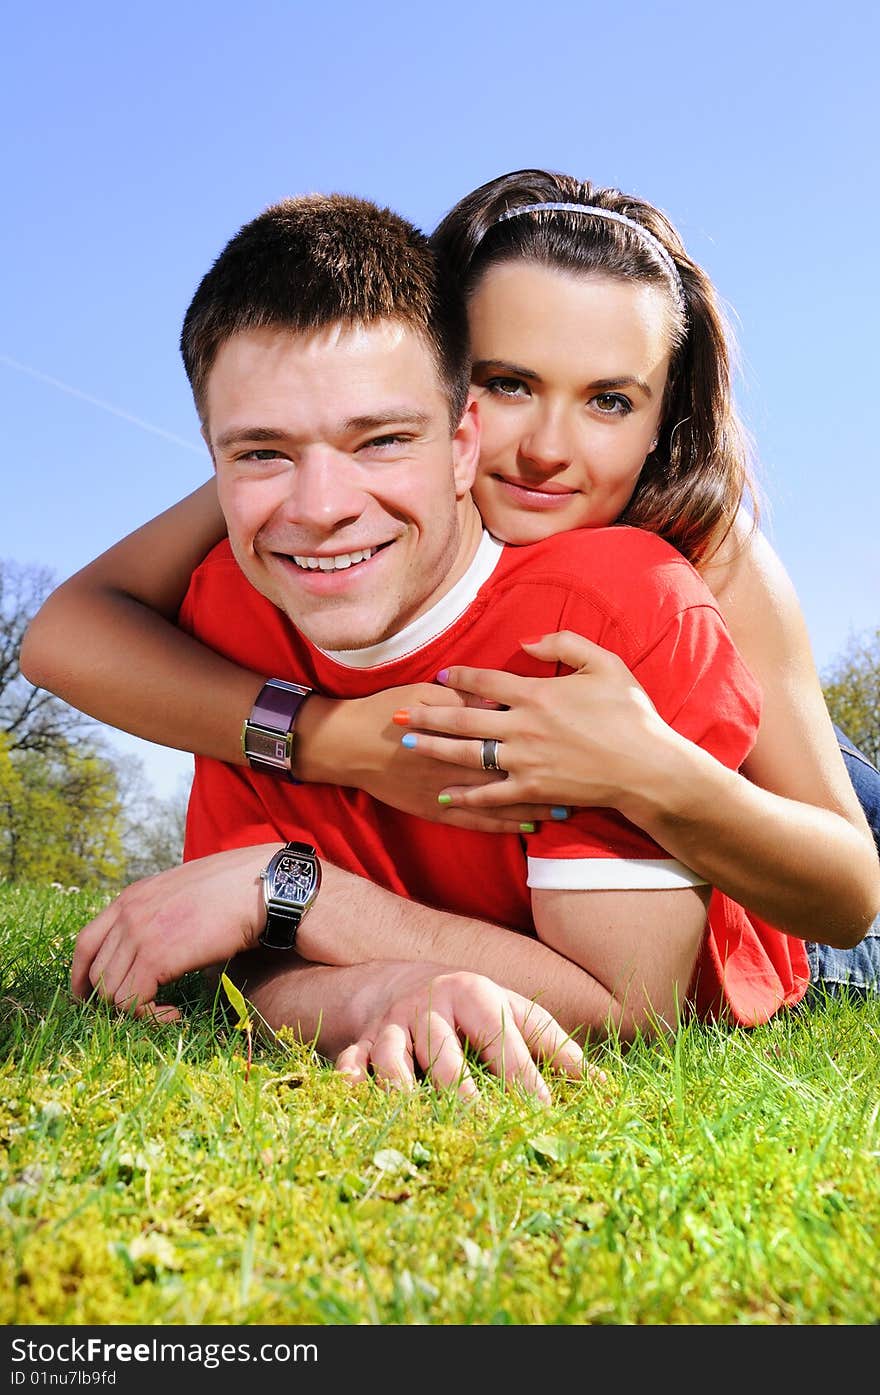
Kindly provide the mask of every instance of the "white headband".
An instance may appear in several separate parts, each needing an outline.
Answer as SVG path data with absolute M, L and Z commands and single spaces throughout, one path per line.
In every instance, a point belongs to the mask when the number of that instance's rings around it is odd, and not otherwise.
M 651 248 L 664 265 L 677 291 L 682 309 L 686 308 L 687 303 L 680 275 L 673 259 L 665 247 L 650 231 L 637 221 L 621 213 L 590 205 L 562 202 L 545 202 L 506 209 L 496 220 L 496 224 L 527 213 L 557 211 L 588 214 L 624 225 L 639 235 Z

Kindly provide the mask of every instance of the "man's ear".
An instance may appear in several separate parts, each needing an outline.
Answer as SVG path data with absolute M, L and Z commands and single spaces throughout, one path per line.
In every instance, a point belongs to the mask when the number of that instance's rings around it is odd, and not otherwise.
M 216 464 L 206 423 L 202 422 L 200 430 L 200 433 L 208 449 L 210 457 L 212 461 L 212 465 L 216 474 Z
M 473 483 L 479 457 L 480 441 L 480 424 L 478 404 L 474 395 L 469 394 L 462 418 L 452 438 L 453 469 L 457 498 L 461 499 L 467 494 Z

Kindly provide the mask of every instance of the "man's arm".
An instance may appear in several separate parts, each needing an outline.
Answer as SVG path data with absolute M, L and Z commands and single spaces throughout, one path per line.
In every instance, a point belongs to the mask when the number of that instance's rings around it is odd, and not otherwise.
M 502 986 L 540 1004 L 579 1040 L 604 1027 L 611 1005 L 607 988 L 584 967 L 551 944 L 495 923 L 426 906 L 401 897 L 358 876 L 323 863 L 324 879 L 319 900 L 303 921 L 297 938 L 298 950 L 311 961 L 325 964 L 350 965 L 373 959 L 439 963 L 485 975 Z
M 480 974 L 544 1007 L 573 1035 L 594 1030 L 607 1020 L 610 998 L 606 986 L 549 944 L 480 919 L 457 915 L 409 901 L 366 880 L 322 861 L 323 883 L 316 902 L 304 918 L 297 936 L 297 952 L 314 964 L 349 966 L 378 960 L 436 964 Z M 265 918 L 259 874 L 279 845 L 272 843 L 227 851 L 194 860 L 131 885 L 80 932 L 75 948 L 71 984 L 74 995 L 85 1000 L 96 988 L 100 996 L 126 1010 L 151 1011 L 159 988 L 192 970 L 204 968 L 256 948 Z M 284 970 L 284 953 L 276 951 L 268 966 Z M 341 1022 L 341 1035 L 360 1028 L 362 1018 L 352 1024 Z M 301 1010 L 295 997 L 290 996 L 290 1014 Z
M 539 1068 L 580 1079 L 585 1071 L 585 1056 L 574 1040 L 544 1008 L 482 975 L 431 963 L 408 963 L 386 960 L 341 967 L 311 965 L 287 952 L 279 963 L 278 955 L 250 953 L 230 964 L 230 971 L 263 1020 L 272 1028 L 289 1027 L 300 1040 L 313 1043 L 354 1084 L 372 1077 L 387 1086 L 412 1089 L 420 1072 L 435 1085 L 454 1088 L 465 1099 L 478 1093 L 464 1049 L 467 1043 L 506 1087 L 520 1086 L 547 1104 L 551 1094 Z
M 710 887 L 636 891 L 535 890 L 531 896 L 537 940 L 491 923 L 438 910 L 405 900 L 358 877 L 326 865 L 333 898 L 314 908 L 302 923 L 297 943 L 306 958 L 324 963 L 353 964 L 369 957 L 410 961 L 433 960 L 478 972 L 544 1006 L 576 1037 L 604 1035 L 609 1029 L 629 1040 L 636 1032 L 674 1026 L 684 1003 L 704 934 Z
M 676 1028 L 687 996 L 705 930 L 710 887 L 693 887 L 670 890 L 618 891 L 534 890 L 532 900 L 536 928 L 542 943 L 584 968 L 599 990 L 601 1023 L 628 1041 L 639 1031 L 650 1034 Z
M 366 1023 L 388 1007 L 387 984 L 392 981 L 390 963 L 376 971 L 377 960 L 476 973 L 544 1010 L 575 1038 L 604 1033 L 609 1024 L 628 1037 L 637 1026 L 650 1028 L 652 1015 L 673 1022 L 676 993 L 682 1001 L 700 941 L 704 912 L 699 892 L 536 892 L 533 899 L 539 940 L 487 922 L 417 904 L 322 861 L 323 881 L 319 897 L 302 922 L 297 939 L 299 953 L 316 965 L 342 967 L 370 964 L 362 996 L 353 995 L 349 981 L 314 972 L 309 978 L 291 971 L 295 961 L 279 951 L 248 957 L 262 999 L 253 1001 L 270 1025 L 294 1024 L 310 1037 L 320 1021 L 321 1049 L 331 1056 L 364 1036 Z M 259 874 L 278 845 L 268 844 L 213 854 L 133 884 L 84 928 L 75 944 L 71 990 L 84 999 L 93 991 L 125 1010 L 154 1011 L 157 989 L 185 973 L 254 951 L 265 919 Z
M 382 942 L 382 923 L 398 902 L 397 933 L 409 926 L 407 963 L 381 958 L 350 965 L 308 965 L 295 954 L 255 949 L 265 919 L 258 874 L 276 848 L 275 843 L 224 852 L 193 861 L 133 884 L 82 930 L 76 943 L 71 982 L 74 995 L 84 1000 L 94 992 L 124 1010 L 170 1018 L 175 1012 L 155 1004 L 157 988 L 189 971 L 232 959 L 231 969 L 259 1013 L 271 1027 L 291 1026 L 304 1040 L 311 1040 L 352 1079 L 364 1079 L 369 1071 L 392 1083 L 412 1086 L 418 1069 L 438 1084 L 455 1085 L 465 1097 L 475 1092 L 462 1047 L 466 1039 L 506 1084 L 519 1084 L 545 1100 L 549 1093 L 535 1062 L 548 1061 L 553 1069 L 577 1076 L 583 1072 L 583 1055 L 568 1031 L 539 1003 L 482 975 L 426 957 L 427 942 L 446 919 L 461 921 L 460 932 L 479 940 L 481 930 L 520 942 L 511 932 L 408 903 L 359 878 L 323 863 L 325 880 L 319 900 L 302 922 L 332 936 L 334 927 L 363 920 L 374 925 L 376 943 Z M 544 983 L 555 954 L 533 941 L 522 939 L 546 970 L 534 970 L 536 984 Z

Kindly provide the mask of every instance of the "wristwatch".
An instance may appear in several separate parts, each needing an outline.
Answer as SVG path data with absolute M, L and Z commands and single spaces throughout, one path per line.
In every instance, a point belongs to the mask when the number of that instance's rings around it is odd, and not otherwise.
M 301 921 L 316 899 L 321 883 L 321 868 L 314 846 L 299 841 L 291 841 L 274 854 L 261 874 L 267 921 L 258 943 L 273 949 L 291 950 L 295 947 L 297 932 Z
M 296 784 L 302 783 L 294 777 L 292 769 L 295 719 L 302 703 L 313 692 L 311 688 L 278 679 L 270 679 L 264 684 L 242 729 L 242 749 L 252 769 L 267 772 Z

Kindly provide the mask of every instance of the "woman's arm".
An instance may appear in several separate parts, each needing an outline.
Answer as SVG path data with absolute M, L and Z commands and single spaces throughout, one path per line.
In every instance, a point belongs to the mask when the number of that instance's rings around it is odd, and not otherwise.
M 28 628 L 21 653 L 21 671 L 27 679 L 101 721 L 149 741 L 231 763 L 246 764 L 241 745 L 241 728 L 266 677 L 239 667 L 179 629 L 175 622 L 194 569 L 226 532 L 213 479 L 109 549 L 62 584 L 50 595 Z M 297 720 L 297 776 L 306 781 L 335 783 L 342 768 L 347 782 L 406 812 L 484 831 L 516 831 L 522 819 L 548 816 L 547 808 L 494 811 L 443 811 L 436 798 L 446 780 L 446 769 L 436 761 L 401 760 L 399 733 L 390 720 L 395 707 L 431 698 L 432 685 L 423 684 L 360 700 L 334 701 L 315 694 L 302 708 Z M 489 778 L 480 770 L 464 778 L 479 783 Z M 439 686 L 432 690 L 448 705 L 448 694 Z
M 226 532 L 212 479 L 177 504 L 126 537 L 59 586 L 48 598 L 27 629 L 21 653 L 23 676 L 99 720 L 159 744 L 242 763 L 240 729 L 265 678 L 235 666 L 177 628 L 175 621 L 193 570 Z
M 859 924 L 863 934 L 880 908 L 880 869 L 873 837 L 847 772 L 822 691 L 803 614 L 793 584 L 766 537 L 756 530 L 743 538 L 742 530 L 702 573 L 718 603 L 736 645 L 762 687 L 764 698 L 758 741 L 742 767 L 750 784 L 730 806 L 730 832 L 746 849 L 764 840 L 778 862 L 778 876 L 788 879 L 796 896 L 798 884 L 804 901 L 802 915 L 791 925 L 775 920 L 805 937 L 848 948 Z M 750 834 L 747 824 L 752 818 L 762 821 Z M 732 821 L 738 803 L 739 825 Z
M 530 680 L 475 670 L 451 669 L 449 683 L 482 698 L 502 703 L 510 710 L 491 714 L 457 707 L 411 710 L 410 728 L 444 733 L 440 738 L 417 735 L 420 754 L 478 767 L 480 736 L 502 739 L 501 764 L 511 774 L 495 788 L 463 790 L 451 781 L 447 789 L 457 807 L 480 808 L 489 803 L 542 801 L 560 805 L 611 805 L 651 835 L 658 844 L 758 916 L 796 936 L 847 948 L 859 942 L 880 908 L 880 868 L 871 834 L 846 772 L 824 701 L 799 604 L 788 577 L 766 540 L 757 534 L 731 546 L 705 574 L 741 653 L 764 689 L 764 706 L 757 743 L 739 775 L 678 734 L 658 717 L 646 695 L 618 658 L 576 636 L 548 637 L 527 652 L 580 670 L 565 678 Z
M 536 709 L 530 713 L 519 781 L 500 784 L 483 774 L 473 744 L 462 757 L 447 741 L 418 752 L 402 752 L 391 712 L 414 703 L 412 690 L 340 704 L 316 696 L 304 705 L 297 730 L 302 779 L 332 782 L 344 767 L 348 782 L 401 809 L 466 827 L 500 831 L 526 819 L 549 817 L 549 804 L 614 804 L 681 860 L 760 916 L 803 937 L 846 947 L 862 937 L 879 904 L 877 858 L 830 727 L 796 599 L 778 561 L 759 538 L 706 573 L 741 649 L 765 689 L 766 703 L 758 743 L 747 765 L 748 780 L 736 776 L 662 723 L 643 730 L 644 708 L 632 724 L 614 693 L 641 689 L 625 671 L 590 691 L 591 709 L 582 709 L 583 687 L 564 689 L 574 702 L 571 722 L 592 745 L 576 762 L 569 729 L 556 752 Z M 53 592 L 28 629 L 20 661 L 25 677 L 103 721 L 154 742 L 242 764 L 240 729 L 266 676 L 241 669 L 180 631 L 173 622 L 195 566 L 225 532 L 212 481 L 116 545 Z M 463 760 L 468 774 L 458 776 L 453 807 L 439 807 L 436 796 L 448 784 L 440 757 Z M 611 732 L 630 757 L 627 772 L 613 768 Z M 479 712 L 470 714 L 470 736 L 490 735 Z M 504 760 L 515 758 L 510 730 Z M 565 705 L 554 695 L 559 718 Z M 592 778 L 577 782 L 586 767 Z

